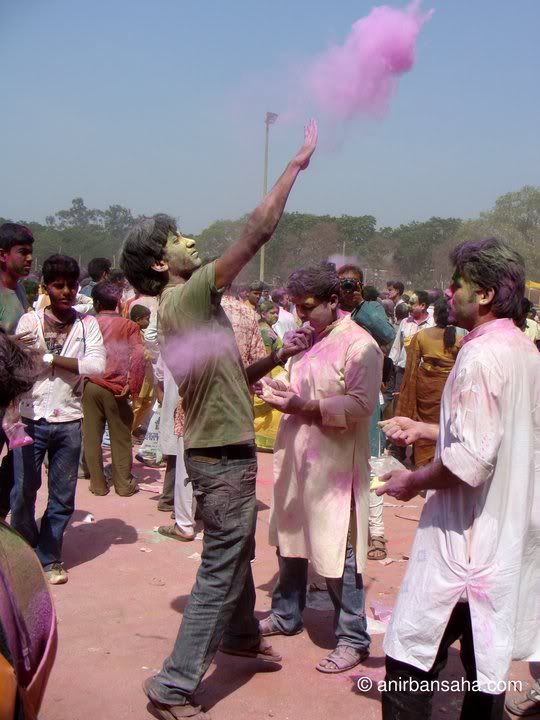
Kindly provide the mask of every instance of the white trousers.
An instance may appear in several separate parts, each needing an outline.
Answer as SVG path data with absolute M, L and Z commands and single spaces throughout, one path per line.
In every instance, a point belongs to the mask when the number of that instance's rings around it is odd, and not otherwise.
M 186 533 L 192 533 L 194 529 L 193 502 L 193 492 L 191 482 L 186 485 L 185 481 L 188 476 L 184 460 L 184 444 L 183 437 L 177 437 L 177 455 L 175 476 L 174 499 L 175 522 L 178 527 Z

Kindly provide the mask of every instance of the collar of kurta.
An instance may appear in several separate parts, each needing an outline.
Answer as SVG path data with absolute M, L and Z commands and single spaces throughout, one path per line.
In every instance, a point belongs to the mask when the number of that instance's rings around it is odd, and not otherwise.
M 499 318 L 483 324 L 475 328 L 467 335 L 462 339 L 462 345 L 483 335 L 492 332 L 509 332 L 514 331 L 516 327 L 513 321 L 509 318 Z
M 319 341 L 328 336 L 332 331 L 334 329 L 346 318 L 350 317 L 350 313 L 337 309 L 337 317 L 335 321 L 326 327 L 324 331 L 320 334 L 318 339 Z

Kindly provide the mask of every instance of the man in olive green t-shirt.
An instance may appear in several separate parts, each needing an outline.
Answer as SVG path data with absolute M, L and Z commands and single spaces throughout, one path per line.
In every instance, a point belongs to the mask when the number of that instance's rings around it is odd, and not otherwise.
M 300 171 L 307 167 L 317 144 L 317 126 L 312 120 L 305 129 L 304 143 L 267 196 L 248 219 L 241 237 L 216 260 L 203 268 L 193 240 L 180 235 L 173 219 L 161 214 L 138 223 L 128 235 L 123 246 L 121 264 L 130 283 L 144 295 L 159 295 L 158 330 L 165 360 L 178 385 L 185 413 L 184 439 L 187 469 L 204 525 L 203 551 L 197 576 L 171 656 L 166 659 L 161 672 L 143 685 L 157 715 L 165 720 L 189 716 L 192 720 L 206 720 L 209 716 L 193 703 L 193 696 L 221 642 L 221 652 L 278 663 L 282 660 L 260 633 L 258 622 L 254 616 L 255 591 L 250 562 L 255 548 L 256 505 L 255 486 L 257 467 L 254 439 L 252 403 L 249 386 L 311 342 L 311 331 L 300 328 L 278 351 L 246 368 L 242 364 L 231 325 L 220 305 L 221 293 L 271 237 L 283 212 L 289 193 Z

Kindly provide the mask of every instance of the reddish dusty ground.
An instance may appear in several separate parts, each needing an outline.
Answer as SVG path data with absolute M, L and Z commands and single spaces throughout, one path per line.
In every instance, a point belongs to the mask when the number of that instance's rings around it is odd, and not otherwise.
M 112 492 L 104 498 L 89 494 L 87 481 L 79 481 L 75 514 L 65 537 L 64 556 L 69 575 L 69 584 L 53 588 L 59 622 L 59 651 L 41 714 L 43 720 L 141 720 L 150 717 L 140 683 L 157 671 L 171 648 L 199 565 L 200 540 L 185 544 L 161 537 L 152 528 L 169 521 L 168 516 L 156 510 L 156 490 L 160 490 L 160 473 L 135 464 L 134 472 L 147 489 L 130 498 L 120 498 Z M 312 608 L 306 609 L 304 633 L 291 638 L 273 637 L 273 644 L 284 655 L 282 670 L 270 671 L 259 663 L 218 654 L 200 688 L 198 700 L 210 710 L 213 720 L 263 719 L 292 720 L 360 717 L 369 720 L 381 717 L 379 691 L 359 692 L 355 684 L 361 675 L 376 680 L 383 678 L 382 634 L 372 634 L 371 658 L 351 672 L 340 675 L 321 675 L 314 667 L 333 645 L 332 616 L 325 593 L 312 593 Z M 270 607 L 270 594 L 276 578 L 275 550 L 269 546 L 267 537 L 272 480 L 270 455 L 260 454 L 258 492 L 260 507 L 257 535 L 257 556 L 253 566 L 257 595 L 257 610 L 262 617 Z M 408 553 L 422 505 L 417 499 L 404 507 L 385 507 L 386 532 L 389 539 L 389 556 L 397 560 Z M 364 575 L 368 611 L 373 602 L 392 607 L 407 561 L 383 565 L 371 560 Z M 457 718 L 461 697 L 456 694 L 437 695 L 433 718 Z M 456 678 L 462 676 L 457 651 L 453 650 L 443 678 Z M 514 663 L 511 678 L 530 681 L 527 665 Z M 82 520 L 90 513 L 96 520 L 90 524 Z M 41 508 L 44 500 L 44 490 L 40 491 Z

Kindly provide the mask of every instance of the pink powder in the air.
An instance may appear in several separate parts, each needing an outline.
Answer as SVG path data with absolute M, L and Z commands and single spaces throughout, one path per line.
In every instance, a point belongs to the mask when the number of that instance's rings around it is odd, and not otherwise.
M 349 35 L 343 45 L 331 48 L 313 64 L 309 72 L 309 82 L 311 90 L 322 109 L 341 119 L 351 119 L 356 116 L 366 114 L 381 114 L 387 109 L 389 101 L 396 87 L 398 77 L 412 68 L 414 63 L 416 40 L 421 27 L 431 16 L 433 11 L 422 13 L 420 9 L 420 0 L 416 0 L 403 10 L 384 6 L 374 8 L 368 16 L 355 22 Z

